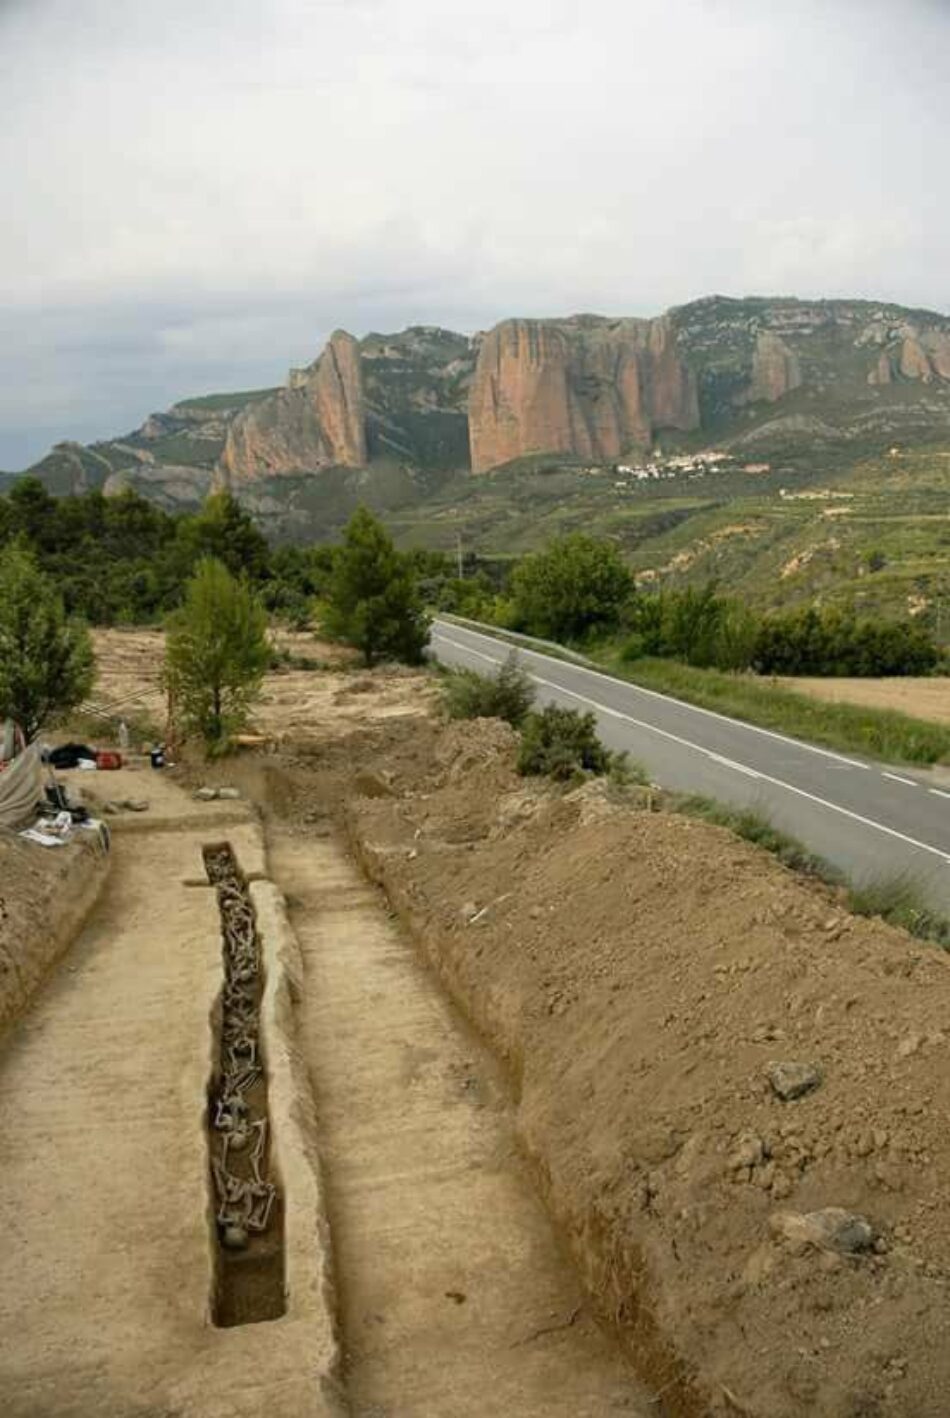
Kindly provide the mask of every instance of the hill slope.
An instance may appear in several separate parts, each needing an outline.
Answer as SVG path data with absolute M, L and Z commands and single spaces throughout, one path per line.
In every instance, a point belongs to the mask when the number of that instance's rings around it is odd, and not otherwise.
M 360 500 L 386 515 L 402 540 L 451 547 L 460 533 L 466 545 L 496 555 L 516 554 L 562 529 L 588 526 L 619 539 L 644 575 L 678 580 L 718 574 L 779 602 L 845 585 L 862 596 L 900 581 L 896 599 L 933 594 L 931 574 L 943 560 L 945 464 L 931 451 L 950 446 L 950 318 L 880 302 L 713 297 L 648 320 L 581 315 L 561 320 L 512 320 L 474 338 L 428 325 L 356 339 L 339 330 L 313 364 L 290 372 L 285 387 L 185 399 L 128 435 L 89 446 L 61 443 L 29 471 L 59 495 L 99 487 L 109 494 L 131 486 L 168 509 L 195 507 L 213 486 L 230 486 L 273 537 L 332 539 Z M 857 502 L 803 496 L 810 489 L 829 493 L 853 477 L 861 484 Z M 883 555 L 887 570 L 860 570 Z M 901 508 L 888 501 L 900 487 Z M 885 456 L 896 445 L 904 461 Z

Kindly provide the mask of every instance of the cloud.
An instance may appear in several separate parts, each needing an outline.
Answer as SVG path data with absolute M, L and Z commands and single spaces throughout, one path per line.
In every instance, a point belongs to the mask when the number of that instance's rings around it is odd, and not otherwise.
M 37 456 L 52 433 L 89 437 L 133 425 L 151 408 L 194 389 L 276 381 L 288 364 L 306 361 L 336 324 L 359 332 L 423 321 L 473 330 L 511 313 L 557 314 L 580 308 L 645 314 L 711 291 L 875 295 L 942 308 L 950 295 L 937 249 L 950 203 L 940 184 L 947 127 L 940 69 L 950 31 L 947 7 L 918 0 L 897 7 L 882 0 L 802 0 L 781 10 L 746 0 L 426 0 L 166 0 L 158 11 L 150 0 L 38 0 L 10 5 L 0 6 L 0 159 L 8 199 L 0 232 L 0 301 L 7 329 L 0 345 L 0 468 Z

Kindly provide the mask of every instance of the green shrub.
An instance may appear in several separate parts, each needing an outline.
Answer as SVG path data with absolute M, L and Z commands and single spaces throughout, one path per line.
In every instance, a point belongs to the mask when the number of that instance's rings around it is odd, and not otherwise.
M 629 663 L 648 656 L 675 659 L 693 667 L 726 670 L 752 669 L 766 675 L 864 676 L 929 674 L 935 667 L 940 654 L 926 627 L 913 621 L 881 621 L 858 618 L 835 607 L 801 609 L 760 616 L 738 599 L 717 594 L 714 582 L 702 587 L 637 594 L 624 609 L 623 624 L 629 633 L 619 649 L 622 661 Z
M 520 664 L 516 653 L 512 651 L 496 674 L 486 676 L 470 670 L 455 670 L 448 675 L 443 686 L 445 707 L 451 719 L 468 719 L 482 717 L 497 717 L 518 728 L 522 725 L 534 700 L 534 689 L 529 677 Z
M 609 772 L 614 756 L 599 740 L 594 712 L 583 713 L 549 704 L 542 711 L 530 714 L 525 721 L 518 761 L 518 772 L 524 775 L 544 775 L 563 782 L 586 774 L 603 775 Z

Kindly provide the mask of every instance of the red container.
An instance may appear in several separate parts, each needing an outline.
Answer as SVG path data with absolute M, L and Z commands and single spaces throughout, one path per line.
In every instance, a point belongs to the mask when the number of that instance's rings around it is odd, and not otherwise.
M 109 770 L 120 769 L 122 766 L 122 756 L 118 751 L 105 750 L 96 751 L 96 767 L 100 770 Z

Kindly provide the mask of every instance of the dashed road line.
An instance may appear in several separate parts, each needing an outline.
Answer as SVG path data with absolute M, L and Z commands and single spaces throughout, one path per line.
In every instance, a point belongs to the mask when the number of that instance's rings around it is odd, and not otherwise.
M 950 864 L 950 854 L 877 821 L 800 788 L 795 785 L 726 758 L 705 747 L 566 687 L 531 673 L 530 678 L 537 684 L 573 698 L 606 716 L 633 724 L 734 770 L 768 783 L 938 858 L 945 863 Z M 442 640 L 459 650 L 495 664 L 501 661 L 443 635 Z
M 591 668 L 566 661 L 555 661 L 570 669 L 591 677 L 605 681 L 613 686 L 674 705 L 691 713 L 702 715 L 781 742 L 797 749 L 813 753 L 851 768 L 870 772 L 871 765 L 810 743 L 698 705 Z M 454 640 L 439 629 L 435 629 L 435 636 L 458 649 L 477 655 L 493 664 L 501 664 L 501 660 L 481 653 L 469 645 Z M 494 641 L 522 654 L 551 661 L 556 658 L 542 652 L 509 642 Z M 460 626 L 461 631 L 491 643 L 491 635 Z
M 913 780 L 888 771 L 882 770 L 882 777 L 912 787 L 916 787 L 920 786 L 917 780 Z

